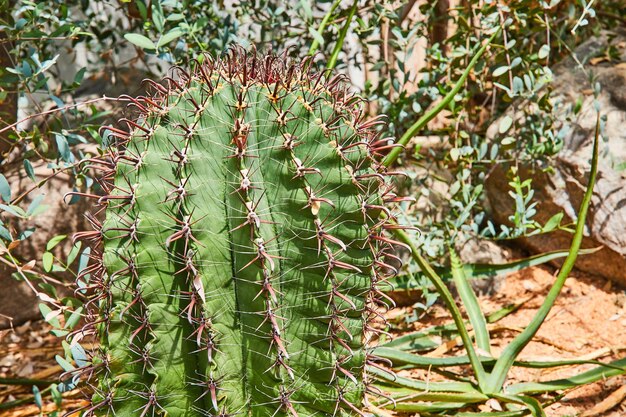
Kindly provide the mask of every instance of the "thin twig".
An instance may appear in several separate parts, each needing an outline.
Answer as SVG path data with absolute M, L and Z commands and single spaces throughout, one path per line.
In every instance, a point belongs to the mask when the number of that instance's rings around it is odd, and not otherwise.
M 55 383 L 57 381 L 23 378 L 0 378 L 0 385 L 13 385 L 36 386 L 48 386 Z
M 24 41 L 39 41 L 60 40 L 74 40 L 80 38 L 77 36 L 73 36 L 69 37 L 43 37 L 39 38 L 35 37 L 25 37 L 13 39 L 4 39 L 0 40 L 0 44 L 5 43 Z
M 20 124 L 32 119 L 36 117 L 54 113 L 90 104 L 101 101 L 126 101 L 122 99 L 111 97 L 104 95 L 100 97 L 82 102 L 72 104 L 42 112 L 30 115 L 16 122 L 4 127 L 0 129 L 0 134 L 11 129 L 13 129 Z
M 33 186 L 18 196 L 13 199 L 10 204 L 14 205 L 19 203 L 22 199 L 33 191 L 39 188 L 51 179 L 55 177 L 60 173 L 64 172 L 77 166 L 80 163 L 76 163 L 65 167 L 60 168 L 56 171 L 44 178 L 38 182 Z

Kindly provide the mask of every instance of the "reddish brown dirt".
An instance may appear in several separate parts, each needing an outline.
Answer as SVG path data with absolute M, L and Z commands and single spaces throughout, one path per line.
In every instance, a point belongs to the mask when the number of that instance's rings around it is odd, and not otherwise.
M 569 279 L 562 294 L 538 335 L 539 339 L 530 343 L 522 355 L 522 359 L 543 359 L 574 358 L 590 355 L 599 360 L 606 361 L 626 356 L 626 338 L 626 295 L 623 289 L 613 288 L 604 280 L 577 273 L 576 278 Z M 0 331 L 0 377 L 20 377 L 44 379 L 56 379 L 60 374 L 60 368 L 54 360 L 54 355 L 63 353 L 58 339 L 48 334 L 49 329 L 44 322 L 34 322 L 10 330 Z M 519 273 L 511 274 L 506 280 L 500 291 L 494 295 L 480 297 L 481 306 L 487 313 L 495 311 L 510 303 L 529 299 L 520 309 L 496 324 L 493 333 L 494 354 L 499 353 L 504 345 L 517 334 L 516 330 L 525 326 L 541 304 L 550 285 L 554 280 L 551 270 L 544 268 L 530 268 Z M 546 410 L 548 417 L 573 417 L 591 409 L 626 383 L 626 378 L 618 377 L 599 382 L 567 392 L 563 399 Z M 581 366 L 574 368 L 561 368 L 549 371 L 516 367 L 510 375 L 510 382 L 553 379 L 567 376 L 585 370 L 590 366 Z M 405 331 L 416 330 L 449 321 L 449 316 L 443 307 L 435 306 L 418 322 L 412 324 Z M 17 399 L 32 397 L 30 387 L 8 386 L 0 385 L 0 404 Z M 0 412 L 0 417 L 22 417 L 39 415 L 39 410 L 32 402 Z M 85 404 L 79 391 L 67 394 L 63 402 L 65 411 Z M 600 417 L 617 417 L 626 416 L 626 402 L 618 402 L 610 411 L 594 415 Z M 411 309 L 397 309 L 389 312 L 389 317 L 396 321 Z M 44 397 L 44 413 L 54 410 L 55 406 L 49 397 Z M 459 353 L 458 347 L 452 346 L 446 354 Z
M 611 283 L 599 278 L 577 273 L 575 277 L 568 280 L 556 304 L 538 333 L 540 340 L 531 342 L 523 352 L 520 359 L 548 359 L 590 356 L 598 360 L 607 361 L 626 357 L 626 293 L 621 288 L 612 288 Z M 532 296 L 531 300 L 515 313 L 503 319 L 500 323 L 505 326 L 522 327 L 530 321 L 543 301 L 554 279 L 552 272 L 542 268 L 532 268 L 508 277 L 501 292 L 494 297 L 480 300 L 486 311 L 492 311 L 520 297 Z M 599 382 L 572 390 L 563 399 L 546 410 L 547 415 L 555 417 L 575 416 L 591 408 L 626 382 L 626 378 L 620 377 Z M 554 370 L 515 368 L 511 374 L 511 382 L 564 378 L 593 367 L 593 365 L 584 365 L 573 368 L 558 368 Z M 499 334 L 494 351 L 495 356 L 516 333 L 509 331 Z M 618 417 L 626 415 L 626 403 L 621 403 L 608 412 L 599 415 L 606 417 Z M 599 355 L 600 350 L 606 350 L 605 354 Z
M 611 287 L 610 282 L 577 272 L 566 284 L 554 307 L 538 333 L 538 337 L 525 348 L 520 359 L 533 360 L 550 360 L 586 357 L 604 362 L 626 357 L 626 294 L 623 289 Z M 505 279 L 501 289 L 493 296 L 481 296 L 479 300 L 482 308 L 487 314 L 494 312 L 509 304 L 527 300 L 520 309 L 492 325 L 492 337 L 493 353 L 496 357 L 508 342 L 530 321 L 543 301 L 554 279 L 551 268 L 529 268 L 518 273 L 511 274 Z M 563 399 L 547 408 L 545 413 L 550 417 L 574 417 L 590 411 L 603 400 L 626 383 L 626 377 L 617 377 L 568 391 Z M 580 366 L 547 370 L 514 367 L 507 383 L 526 381 L 541 381 L 562 378 L 590 369 L 593 365 Z M 419 330 L 435 325 L 452 322 L 445 308 L 437 305 L 407 331 Z M 617 400 L 617 404 L 608 412 L 591 414 L 600 417 L 626 417 L 626 402 Z M 457 344 L 451 343 L 449 349 L 442 348 L 431 356 L 455 355 L 460 353 L 460 339 Z M 397 318 L 410 312 L 410 308 L 390 311 L 388 316 Z M 416 376 L 426 377 L 425 373 L 412 372 Z M 438 377 L 430 374 L 431 381 Z

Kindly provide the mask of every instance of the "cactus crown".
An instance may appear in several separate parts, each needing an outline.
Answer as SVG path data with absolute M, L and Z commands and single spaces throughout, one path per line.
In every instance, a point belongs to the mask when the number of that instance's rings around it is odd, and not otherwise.
M 127 98 L 140 112 L 134 120 L 125 120 L 131 133 L 107 126 L 117 143 L 100 161 L 106 168 L 100 179 L 106 195 L 98 200 L 105 215 L 90 218 L 96 229 L 78 236 L 94 243 L 93 265 L 81 275 L 91 274 L 93 326 L 101 341 L 88 371 L 97 370 L 98 383 L 88 412 L 98 415 L 145 416 L 163 413 L 169 416 L 321 416 L 361 414 L 367 385 L 368 341 L 375 334 L 376 308 L 383 294 L 376 288 L 393 269 L 389 264 L 394 242 L 384 236 L 389 214 L 383 203 L 396 199 L 387 180 L 389 173 L 377 161 L 377 154 L 388 147 L 374 130 L 380 120 L 366 121 L 361 99 L 351 93 L 338 75 L 330 79 L 310 70 L 311 60 L 296 65 L 274 55 L 260 56 L 235 47 L 221 59 L 206 58 L 188 73 L 179 68 L 161 83 L 150 82 L 153 92 L 149 97 Z

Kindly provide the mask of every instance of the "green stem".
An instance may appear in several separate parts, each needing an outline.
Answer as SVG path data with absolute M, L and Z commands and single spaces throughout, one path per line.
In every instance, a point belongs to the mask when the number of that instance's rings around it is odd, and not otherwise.
M 335 66 L 340 52 L 341 52 L 349 27 L 356 12 L 358 3 L 354 1 L 343 27 L 342 28 L 331 56 L 327 64 L 327 70 L 332 70 Z
M 0 378 L 0 385 L 17 385 L 34 386 L 32 385 L 39 386 L 47 386 L 55 383 L 55 381 L 43 380 L 23 378 Z
M 320 36 L 323 36 L 323 33 L 328 23 L 334 12 L 341 2 L 341 0 L 335 0 L 330 9 L 321 22 L 318 30 L 317 31 Z M 313 55 L 318 49 L 320 44 L 317 39 L 314 39 L 312 43 L 308 52 L 308 55 Z
M 516 358 L 535 335 L 547 317 L 566 281 L 576 261 L 583 237 L 586 217 L 590 204 L 597 173 L 600 126 L 600 113 L 597 117 L 590 176 L 587 188 L 579 210 L 575 233 L 571 244 L 569 253 L 557 277 L 544 302 L 533 319 L 523 332 L 518 335 L 504 350 L 499 358 L 489 379 L 488 392 L 498 392 L 502 387 L 509 371 Z
M 480 359 L 474 349 L 471 339 L 464 322 L 463 317 L 450 292 L 439 275 L 434 270 L 428 262 L 421 256 L 419 251 L 410 237 L 401 229 L 392 229 L 395 236 L 401 241 L 409 246 L 411 250 L 411 255 L 422 271 L 431 281 L 439 294 L 448 308 L 451 314 L 468 355 L 469 360 L 477 380 L 478 384 L 482 390 L 482 385 L 486 383 L 486 374 Z
M 439 103 L 420 118 L 402 135 L 398 142 L 403 147 L 397 147 L 392 149 L 383 161 L 383 165 L 387 167 L 393 164 L 399 156 L 404 146 L 406 146 L 412 137 L 418 132 L 430 121 L 442 111 L 454 98 L 461 89 L 470 73 L 489 46 L 500 33 L 502 29 L 498 29 L 476 53 L 471 60 L 467 67 L 462 74 L 453 87 Z

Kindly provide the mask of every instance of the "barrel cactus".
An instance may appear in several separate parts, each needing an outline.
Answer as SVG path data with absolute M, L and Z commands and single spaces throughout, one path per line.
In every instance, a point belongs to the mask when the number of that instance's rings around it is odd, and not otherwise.
M 221 59 L 206 57 L 188 72 L 178 68 L 160 83 L 151 82 L 148 97 L 127 98 L 137 116 L 123 120 L 129 129 L 107 127 L 112 151 L 90 163 L 104 167 L 100 179 L 105 195 L 97 197 L 101 210 L 90 218 L 96 230 L 77 236 L 93 243 L 92 264 L 82 275 L 90 275 L 91 328 L 101 341 L 86 371 L 98 378 L 87 414 L 126 416 L 312 416 L 363 415 L 365 394 L 369 388 L 366 370 L 370 340 L 377 332 L 378 309 L 385 301 L 378 287 L 395 269 L 394 242 L 384 234 L 394 226 L 386 203 L 399 200 L 392 192 L 388 172 L 377 159 L 390 145 L 375 132 L 380 119 L 366 120 L 362 100 L 350 92 L 340 77 L 313 72 L 310 59 L 296 65 L 274 55 L 260 56 L 235 47 Z

